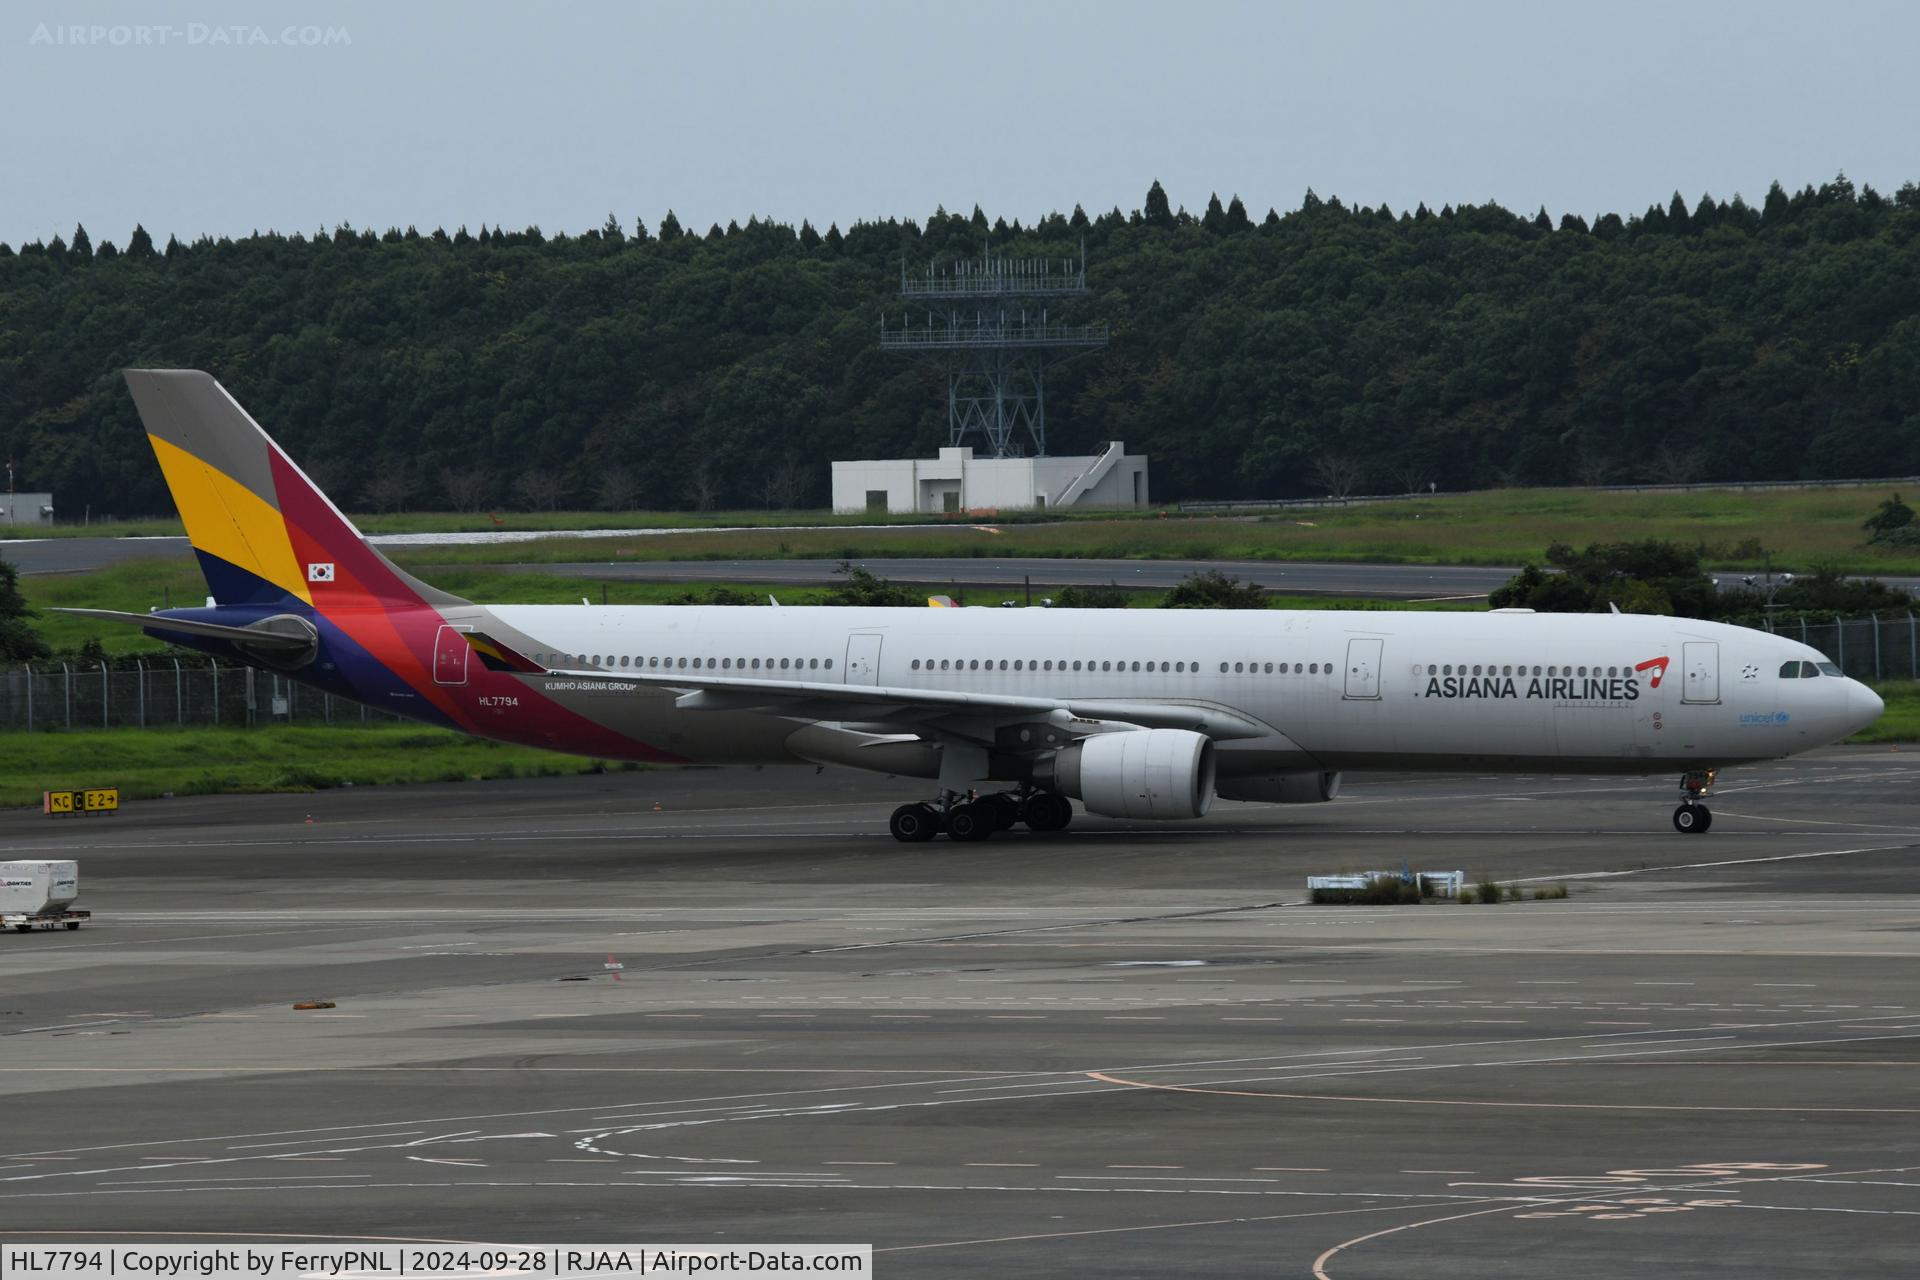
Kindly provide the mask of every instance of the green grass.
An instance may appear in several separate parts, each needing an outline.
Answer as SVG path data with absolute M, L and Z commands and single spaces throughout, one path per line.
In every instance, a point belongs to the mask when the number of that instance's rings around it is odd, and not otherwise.
M 637 768 L 480 740 L 454 732 L 402 724 L 362 726 L 276 726 L 257 728 L 171 728 L 0 734 L 0 806 L 37 805 L 44 790 L 92 786 L 118 786 L 127 800 L 189 794 L 303 792 L 348 785 L 375 785 L 563 775 Z
M 75 649 L 90 637 L 99 637 L 109 654 L 160 653 L 168 646 L 146 636 L 136 628 L 71 617 L 47 611 L 52 607 L 100 608 L 143 613 L 158 607 L 189 607 L 204 604 L 207 592 L 205 581 L 194 562 L 177 558 L 134 561 L 87 573 L 30 575 L 19 578 L 19 588 L 36 615 L 30 623 L 56 653 Z
M 195 565 L 177 560 L 133 561 L 89 573 L 33 575 L 20 579 L 20 590 L 38 614 L 32 623 L 53 651 L 68 652 L 97 637 L 110 655 L 160 654 L 168 647 L 131 626 L 118 626 L 51 612 L 51 607 L 86 607 L 143 613 L 152 608 L 193 606 L 204 602 L 206 587 Z M 585 598 L 596 604 L 653 605 L 679 603 L 690 591 L 697 599 L 719 586 L 761 598 L 771 595 L 790 606 L 819 604 L 831 588 L 740 584 L 616 582 L 476 566 L 424 567 L 420 575 L 434 585 L 481 604 L 573 604 Z M 1478 608 L 1476 604 L 1415 605 L 1359 598 L 1274 596 L 1270 607 L 1288 609 Z M 961 590 L 969 604 L 997 604 L 1003 599 L 1025 599 L 1019 589 L 975 587 Z M 1165 592 L 1132 592 L 1131 607 L 1157 607 Z M 1036 601 L 1050 589 L 1035 586 Z M 928 594 L 944 593 L 945 587 L 927 587 Z
M 879 524 L 952 524 L 972 517 L 941 514 L 837 513 L 826 510 L 751 510 L 705 511 L 666 511 L 438 512 L 350 513 L 351 520 L 365 534 L 560 530 L 810 526 L 825 525 L 854 527 Z M 0 538 L 184 536 L 184 528 L 178 518 L 151 517 L 88 523 L 64 522 L 49 526 L 35 525 L 0 526 Z M 1090 513 L 1006 513 L 1005 520 L 1085 519 Z M 1113 513 L 1102 511 L 1099 518 L 1112 518 Z
M 1886 704 L 1884 713 L 1873 725 L 1847 739 L 1852 743 L 1901 743 L 1920 742 L 1920 681 L 1886 681 L 1872 686 Z
M 454 563 L 606 561 L 616 563 L 664 559 L 960 557 L 1313 560 L 1513 565 L 1537 559 L 1555 539 L 1577 544 L 1659 537 L 1705 548 L 1707 564 L 1719 569 L 1758 569 L 1769 551 L 1776 567 L 1802 570 L 1822 563 L 1861 573 L 1920 573 L 1920 552 L 1866 547 L 1859 525 L 1886 494 L 1865 488 L 1750 492 L 1613 493 L 1567 490 L 1504 490 L 1259 516 L 1215 516 L 1165 519 L 1105 516 L 1040 523 L 938 524 L 909 529 L 754 530 L 729 533 L 699 531 L 627 538 L 547 540 L 501 546 L 405 548 L 394 557 L 411 566 Z
M 1803 569 L 1822 563 L 1861 573 L 1920 573 L 1920 551 L 1867 547 L 1859 526 L 1892 487 L 1620 493 L 1557 489 L 1490 490 L 1334 508 L 1255 514 L 1158 517 L 1158 510 L 1008 513 L 983 530 L 973 518 L 759 511 L 502 513 L 498 526 L 487 513 L 407 513 L 358 517 L 367 533 L 601 528 L 632 529 L 686 528 L 682 533 L 596 540 L 554 539 L 521 544 L 407 549 L 395 557 L 411 565 L 535 561 L 958 555 L 1102 558 L 1309 559 L 1419 563 L 1506 564 L 1535 559 L 1556 538 L 1577 544 L 1656 536 L 1706 548 L 1711 567 L 1751 569 L 1771 550 L 1776 567 Z M 176 520 L 145 520 L 93 526 L 63 525 L 30 531 L 32 536 L 180 534 Z M 888 531 L 864 526 L 906 523 L 923 527 Z M 714 526 L 752 526 L 746 532 L 712 533 Z M 835 528 L 801 531 L 791 525 L 831 525 Z

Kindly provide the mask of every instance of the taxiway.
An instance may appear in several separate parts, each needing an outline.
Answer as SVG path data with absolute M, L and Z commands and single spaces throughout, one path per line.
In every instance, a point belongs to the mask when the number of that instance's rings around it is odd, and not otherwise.
M 136 803 L 114 819 L 0 815 L 9 855 L 78 857 L 94 924 L 75 934 L 0 935 L 0 1236 L 73 1239 L 258 1233 L 483 1241 L 873 1241 L 881 1275 L 1471 1277 L 1614 1277 L 1656 1265 L 1666 1276 L 1910 1275 L 1920 1209 L 1920 914 L 1915 755 L 1850 747 L 1725 776 L 1709 836 L 1674 835 L 1666 779 L 1360 778 L 1331 806 L 1220 805 L 1208 821 L 1155 828 L 1080 818 L 1065 835 L 903 847 L 885 836 L 886 813 L 912 786 L 832 771 L 657 771 L 554 780 Z M 1378 908 L 1305 905 L 1305 874 L 1406 864 L 1574 889 L 1568 901 Z

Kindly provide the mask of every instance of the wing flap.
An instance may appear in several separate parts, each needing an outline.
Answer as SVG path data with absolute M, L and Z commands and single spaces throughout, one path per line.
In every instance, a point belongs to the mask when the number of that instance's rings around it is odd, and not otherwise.
M 1275 735 L 1273 728 L 1241 712 L 1216 704 L 1142 700 L 1066 699 L 812 681 L 758 679 L 689 672 L 662 674 L 584 670 L 554 670 L 549 676 L 681 690 L 676 706 L 689 710 L 754 710 L 806 719 L 931 720 L 970 715 L 994 719 L 1047 718 L 1066 725 L 1074 721 L 1119 721 L 1144 727 L 1188 729 L 1218 740 L 1263 738 Z

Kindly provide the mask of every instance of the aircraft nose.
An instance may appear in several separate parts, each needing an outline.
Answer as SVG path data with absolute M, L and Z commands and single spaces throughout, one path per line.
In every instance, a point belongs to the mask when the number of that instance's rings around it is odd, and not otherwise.
M 1872 724 L 1884 712 L 1884 701 L 1880 696 L 1861 682 L 1849 679 L 1848 684 L 1848 710 L 1852 731 L 1856 732 Z

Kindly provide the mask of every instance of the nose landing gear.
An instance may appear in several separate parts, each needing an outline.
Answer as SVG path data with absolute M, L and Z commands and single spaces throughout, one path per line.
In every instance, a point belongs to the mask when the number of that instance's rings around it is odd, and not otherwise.
M 1711 769 L 1688 772 L 1680 781 L 1681 801 L 1671 817 L 1675 830 L 1683 834 L 1701 834 L 1709 830 L 1712 822 L 1712 813 L 1702 801 L 1710 793 L 1718 771 Z

